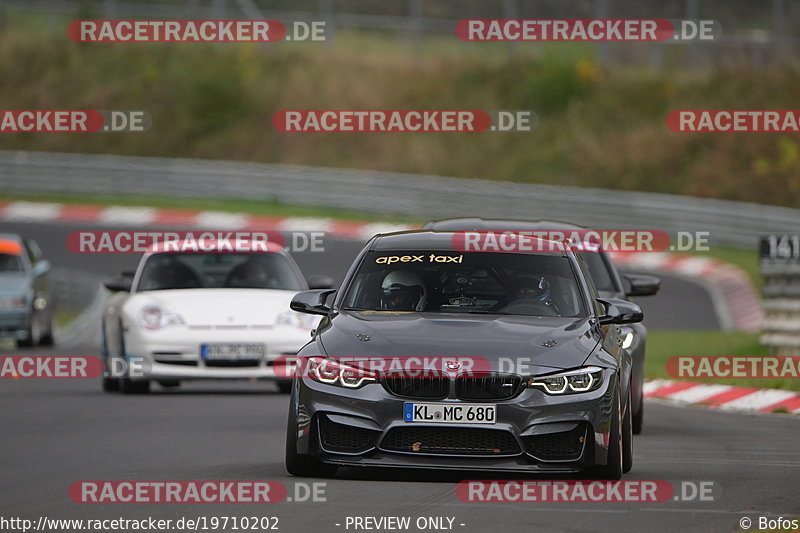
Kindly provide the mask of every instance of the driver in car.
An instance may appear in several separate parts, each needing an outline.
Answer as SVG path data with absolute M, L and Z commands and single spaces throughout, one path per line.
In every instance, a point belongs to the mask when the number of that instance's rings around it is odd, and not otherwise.
M 426 292 L 424 282 L 420 276 L 415 272 L 407 270 L 395 270 L 387 275 L 382 282 L 382 308 L 387 310 L 396 311 L 423 311 L 426 303 Z
M 268 269 L 262 260 L 257 257 L 252 257 L 232 270 L 227 281 L 226 286 L 236 288 L 270 288 L 273 282 L 272 277 Z
M 549 282 L 542 276 L 522 276 L 512 281 L 513 294 L 516 299 L 512 303 L 529 301 L 540 302 L 548 306 L 554 307 L 551 297 L 551 290 Z

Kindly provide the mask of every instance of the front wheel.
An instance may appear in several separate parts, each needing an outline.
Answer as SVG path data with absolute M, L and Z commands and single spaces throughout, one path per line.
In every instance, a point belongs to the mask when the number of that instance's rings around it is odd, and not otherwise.
M 43 346 L 52 346 L 55 344 L 54 331 L 54 320 L 52 315 L 48 315 L 46 322 L 46 329 L 42 333 L 39 339 L 39 344 Z
M 622 472 L 627 473 L 632 469 L 633 463 L 633 453 L 632 446 L 633 440 L 632 435 L 633 421 L 631 395 L 630 387 L 629 386 L 628 398 L 622 428 L 622 439 L 623 465 Z
M 336 474 L 338 467 L 321 462 L 309 454 L 301 454 L 297 452 L 297 446 L 298 428 L 297 429 L 293 398 L 290 402 L 287 426 L 285 453 L 285 467 L 288 473 L 294 476 L 303 477 L 330 477 Z
M 632 434 L 641 434 L 643 426 L 644 403 L 643 394 L 639 401 L 639 408 L 633 413 L 632 420 Z
M 146 380 L 132 380 L 126 377 L 120 378 L 120 391 L 124 394 L 147 394 L 150 390 L 150 381 Z
M 41 329 L 35 311 L 32 311 L 30 315 L 30 320 L 26 330 L 26 337 L 23 339 L 16 339 L 16 347 L 31 347 L 36 345 L 41 340 Z
M 623 447 L 624 447 L 621 414 L 619 386 L 615 394 L 612 416 L 611 425 L 609 432 L 609 443 L 607 457 L 607 464 L 594 467 L 594 473 L 598 479 L 617 480 L 621 479 L 624 468 Z

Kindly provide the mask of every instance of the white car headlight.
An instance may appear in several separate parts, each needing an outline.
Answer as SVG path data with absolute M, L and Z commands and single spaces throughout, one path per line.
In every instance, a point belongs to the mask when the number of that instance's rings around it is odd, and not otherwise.
M 627 349 L 631 347 L 635 338 L 635 334 L 634 329 L 628 326 L 619 326 L 620 334 L 622 341 L 622 348 Z
M 275 326 L 290 326 L 306 330 L 310 330 L 316 327 L 321 317 L 314 316 L 296 312 L 291 310 L 285 310 L 276 317 Z
M 138 312 L 138 323 L 143 327 L 152 330 L 157 330 L 167 326 L 183 324 L 185 323 L 181 316 L 160 306 L 151 304 L 144 307 Z
M 590 366 L 575 370 L 542 376 L 533 376 L 528 379 L 528 387 L 538 387 L 548 394 L 555 395 L 570 394 L 587 392 L 595 390 L 599 388 L 603 381 L 603 369 L 598 367 Z

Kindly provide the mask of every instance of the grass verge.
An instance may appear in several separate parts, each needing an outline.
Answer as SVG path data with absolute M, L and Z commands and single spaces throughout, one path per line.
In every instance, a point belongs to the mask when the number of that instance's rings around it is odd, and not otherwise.
M 758 356 L 768 355 L 766 350 L 759 342 L 759 334 L 746 332 L 699 331 L 651 330 L 648 332 L 645 376 L 649 379 L 670 378 L 666 371 L 667 360 L 674 356 L 716 356 L 725 355 Z M 800 379 L 756 379 L 739 378 L 729 379 L 696 380 L 700 382 L 748 387 L 785 389 L 800 392 Z

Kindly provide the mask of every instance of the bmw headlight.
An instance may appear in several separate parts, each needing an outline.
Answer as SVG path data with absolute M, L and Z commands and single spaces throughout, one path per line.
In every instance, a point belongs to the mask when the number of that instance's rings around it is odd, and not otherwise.
M 275 324 L 277 326 L 290 326 L 305 330 L 310 330 L 317 326 L 321 317 L 318 317 L 289 310 L 285 310 L 276 317 Z
M 306 366 L 305 375 L 316 381 L 327 384 L 341 386 L 352 389 L 359 388 L 365 384 L 377 382 L 377 375 L 373 372 L 354 366 L 339 362 L 331 358 L 321 357 L 311 357 L 305 361 Z
M 147 305 L 140 310 L 138 314 L 138 322 L 141 326 L 151 330 L 157 330 L 167 326 L 183 324 L 185 323 L 181 316 L 162 307 L 157 305 Z
M 528 386 L 541 388 L 546 393 L 552 395 L 559 395 L 589 392 L 597 389 L 602 385 L 603 379 L 603 369 L 598 367 L 590 366 L 566 372 L 541 376 L 532 376 L 528 381 Z
M 627 349 L 631 347 L 635 338 L 635 334 L 634 329 L 628 326 L 619 326 L 620 335 L 622 339 L 622 348 Z

